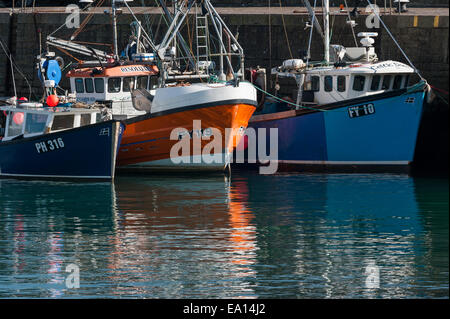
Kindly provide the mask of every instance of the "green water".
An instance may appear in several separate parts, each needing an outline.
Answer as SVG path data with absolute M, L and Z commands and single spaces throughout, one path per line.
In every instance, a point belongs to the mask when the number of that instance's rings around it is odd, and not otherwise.
M 144 176 L 119 176 L 114 184 L 102 183 L 76 183 L 0 180 L 0 298 L 283 298 L 449 298 L 449 220 L 448 179 L 410 177 L 405 175 L 314 175 L 302 174 L 267 176 L 245 173 L 228 178 L 221 176 L 196 177 Z M 66 267 L 72 263 L 79 268 L 79 288 L 68 288 Z M 371 265 L 378 268 L 378 287 L 368 286 L 366 268 Z

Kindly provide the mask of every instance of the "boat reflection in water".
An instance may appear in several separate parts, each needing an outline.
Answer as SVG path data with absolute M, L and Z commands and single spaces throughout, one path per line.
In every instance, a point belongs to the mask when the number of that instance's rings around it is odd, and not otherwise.
M 411 297 L 448 297 L 448 181 L 414 179 L 408 176 L 384 175 L 289 175 L 261 176 L 247 173 L 229 178 L 222 176 L 197 177 L 193 176 L 118 176 L 114 184 L 42 183 L 4 180 L 0 181 L 0 274 L 0 297 L 57 297 L 237 298 Z M 80 289 L 68 289 L 65 285 L 67 265 L 72 263 L 80 266 Z M 379 289 L 368 286 L 366 268 L 371 265 L 379 268 Z M 431 183 L 434 196 L 428 196 Z
M 148 295 L 154 294 L 165 297 L 200 296 L 208 296 L 220 298 L 236 296 L 236 292 L 246 295 L 249 289 L 251 295 L 255 295 L 243 278 L 256 275 L 249 265 L 253 264 L 256 256 L 256 249 L 254 241 L 256 236 L 255 227 L 252 223 L 254 216 L 245 206 L 246 202 L 240 193 L 233 190 L 229 179 L 223 176 L 199 178 L 190 176 L 181 178 L 164 176 L 148 179 L 120 178 L 116 184 L 118 203 L 115 218 L 117 229 L 113 242 L 113 252 L 108 259 L 113 276 L 110 280 L 124 282 L 135 277 L 145 284 L 132 287 L 125 285 L 112 293 L 121 295 L 133 293 L 130 289 L 139 289 L 138 294 Z M 127 269 L 127 273 L 123 273 L 120 269 Z

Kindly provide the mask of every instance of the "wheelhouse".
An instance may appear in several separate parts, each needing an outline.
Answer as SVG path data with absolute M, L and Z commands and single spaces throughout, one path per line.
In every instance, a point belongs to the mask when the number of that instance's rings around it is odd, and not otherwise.
M 92 68 L 73 69 L 66 75 L 70 79 L 71 91 L 76 94 L 77 100 L 89 104 L 97 102 L 127 100 L 131 100 L 131 91 L 135 89 L 145 89 L 150 91 L 155 89 L 158 85 L 158 70 L 156 66 L 136 65 L 130 65 L 126 66 L 120 66 L 101 68 L 100 67 Z
M 100 110 L 90 109 L 72 109 L 68 110 L 56 108 L 54 109 L 46 109 L 42 108 L 34 109 L 23 109 L 11 107 L 0 107 L 0 141 L 7 141 L 19 138 L 23 138 L 61 131 L 95 123 L 100 122 Z
M 354 65 L 349 67 L 332 69 L 328 68 L 320 68 L 311 70 L 306 72 L 305 80 L 303 86 L 303 95 L 302 102 L 318 104 L 325 104 L 372 95 L 403 89 L 408 87 L 410 79 L 413 69 L 401 63 L 390 61 L 381 66 L 377 64 L 363 65 L 365 64 Z

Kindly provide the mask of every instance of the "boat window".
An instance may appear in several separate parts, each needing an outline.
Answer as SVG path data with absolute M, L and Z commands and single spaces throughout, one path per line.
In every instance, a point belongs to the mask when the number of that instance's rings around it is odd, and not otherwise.
M 150 79 L 150 85 L 149 89 L 152 90 L 156 89 L 158 86 L 158 77 L 156 76 L 151 76 Z
M 55 115 L 53 121 L 52 127 L 51 130 L 53 131 L 65 129 L 72 128 L 74 124 L 74 115 L 72 114 L 68 114 L 70 115 Z
M 110 78 L 108 81 L 108 92 L 111 93 L 116 93 L 120 92 L 121 88 L 121 78 Z
M 337 79 L 337 90 L 340 92 L 345 92 L 346 90 L 346 77 L 344 76 L 338 76 Z
M 409 74 L 405 76 L 405 80 L 403 86 L 404 87 L 408 87 L 410 78 L 410 75 Z
M 324 90 L 327 92 L 331 92 L 333 89 L 333 83 L 332 78 L 333 80 L 332 76 L 325 76 L 324 79 Z
M 37 114 L 29 113 L 27 114 L 26 115 L 25 130 L 24 134 L 41 133 L 43 133 L 46 127 L 47 120 L 49 115 L 45 114 Z
M 4 138 L 6 127 L 6 111 L 0 111 L 0 140 L 3 136 Z
M 317 76 L 312 76 L 311 79 L 311 91 L 318 92 L 316 91 L 320 91 L 320 78 Z
M 397 90 L 401 88 L 403 77 L 402 75 L 397 75 L 394 77 L 393 88 L 395 90 Z
M 94 88 L 93 79 L 91 78 L 86 78 L 85 81 L 85 85 L 86 93 L 92 93 L 94 92 Z
M 362 91 L 364 90 L 365 82 L 365 76 L 362 76 L 358 75 L 354 77 L 353 88 L 354 91 Z
M 82 126 L 87 125 L 91 123 L 91 114 L 81 114 L 80 122 L 80 126 Z
M 83 79 L 81 78 L 77 78 L 76 77 L 75 82 L 76 93 L 84 93 L 84 88 Z
M 374 75 L 372 78 L 371 86 L 370 90 L 372 91 L 376 91 L 380 89 L 379 88 L 381 80 L 381 76 L 379 75 Z
M 391 75 L 385 75 L 383 79 L 382 88 L 382 90 L 389 90 L 390 88 L 391 79 Z
M 98 93 L 103 93 L 105 92 L 104 87 L 104 79 L 102 78 L 95 78 L 94 83 L 95 81 L 95 92 Z
M 136 87 L 138 89 L 147 89 L 148 77 L 146 76 L 139 76 L 138 78 L 137 76 L 137 80 Z
M 9 115 L 8 132 L 8 136 L 16 136 L 22 134 L 22 132 L 24 121 L 24 113 L 22 112 L 11 112 L 10 117 Z
M 134 85 L 135 79 L 134 77 L 125 77 L 123 80 L 123 92 L 129 92 L 134 89 Z

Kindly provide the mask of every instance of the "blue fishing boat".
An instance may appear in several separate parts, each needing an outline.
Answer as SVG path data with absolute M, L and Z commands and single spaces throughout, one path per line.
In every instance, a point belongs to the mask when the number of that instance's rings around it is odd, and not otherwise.
M 283 65 L 272 69 L 271 73 L 276 76 L 276 89 L 280 90 L 280 81 L 295 81 L 296 90 L 291 93 L 294 98 L 290 101 L 275 95 L 267 98 L 263 108 L 254 114 L 249 123 L 249 128 L 256 130 L 266 128 L 267 140 L 265 145 L 269 145 L 270 129 L 278 129 L 278 156 L 271 161 L 278 161 L 278 168 L 317 170 L 315 169 L 350 170 L 399 170 L 408 169 L 414 158 L 417 137 L 423 110 L 430 87 L 413 66 L 396 61 L 379 61 L 373 45 L 378 34 L 374 32 L 361 32 L 357 34 L 360 39 L 360 47 L 346 47 L 329 44 L 328 18 L 329 14 L 328 1 L 324 1 L 324 61 L 314 63 L 309 61 L 309 53 L 306 59 L 293 59 L 284 61 Z M 416 84 L 410 83 L 415 72 L 420 76 Z M 316 23 L 314 13 L 311 9 L 312 25 Z M 353 29 L 354 25 L 350 19 L 349 24 Z M 245 148 L 241 144 L 238 149 Z
M 31 102 L 29 108 L 25 103 L 18 107 L 4 106 L 0 108 L 0 177 L 59 179 L 110 180 L 114 179 L 116 157 L 124 127 L 122 123 L 115 120 L 101 121 L 101 109 L 54 108 L 36 107 Z

